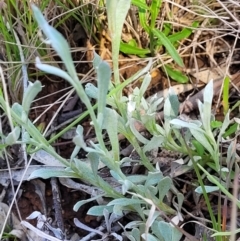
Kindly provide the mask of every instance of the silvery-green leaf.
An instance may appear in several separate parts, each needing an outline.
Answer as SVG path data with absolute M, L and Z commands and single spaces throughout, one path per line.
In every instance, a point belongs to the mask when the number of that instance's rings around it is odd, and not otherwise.
M 231 122 L 230 119 L 230 111 L 228 111 L 227 114 L 226 114 L 220 130 L 219 137 L 220 138 L 222 138 L 222 136 L 225 132 L 226 130 L 229 126 Z
M 179 107 L 179 103 L 178 98 L 173 89 L 171 87 L 169 90 L 168 96 L 165 101 L 164 108 L 164 117 L 165 115 L 167 119 L 170 120 L 174 118 L 178 115 Z
M 88 215 L 97 216 L 103 216 L 103 213 L 104 209 L 109 210 L 107 211 L 111 213 L 113 210 L 113 206 L 99 205 L 98 206 L 94 206 L 89 209 L 87 213 Z
M 139 184 L 144 182 L 145 180 L 146 182 L 147 176 L 145 175 L 129 175 L 127 178 L 129 181 L 135 184 Z
M 107 206 L 116 205 L 125 206 L 137 204 L 141 204 L 146 203 L 143 200 L 137 199 L 121 198 L 120 198 L 113 200 L 108 203 Z
M 125 195 L 128 190 L 133 189 L 131 188 L 135 185 L 133 183 L 126 179 L 126 181 L 125 179 L 122 183 L 122 194 Z
M 102 128 L 104 116 L 105 115 L 105 111 L 104 110 L 104 115 L 103 115 L 102 111 L 101 113 L 98 113 L 97 120 L 98 126 L 100 126 Z
M 184 121 L 180 119 L 174 119 L 170 121 L 170 123 L 178 127 L 179 128 L 183 128 L 183 127 L 191 129 L 194 129 L 200 132 L 204 132 L 200 127 L 201 125 L 197 123 L 190 122 Z
M 110 215 L 110 211 L 109 213 L 108 209 L 104 209 L 104 215 L 106 226 L 106 230 L 107 228 L 108 233 L 111 233 L 112 229 L 111 231 L 112 227 L 112 223 L 113 225 L 120 217 L 113 212 Z M 122 236 L 119 235 L 113 232 L 112 233 L 112 234 L 117 240 L 122 241 Z
M 91 166 L 92 171 L 95 176 L 99 175 L 98 174 L 99 160 L 99 156 L 98 154 L 94 152 L 90 152 L 89 154 L 88 152 L 87 158 L 90 160 Z
M 41 212 L 37 211 L 35 211 L 32 213 L 27 217 L 26 218 L 27 220 L 31 220 L 37 218 L 37 217 L 41 217 L 42 216 Z
M 138 194 L 144 196 L 146 195 L 146 189 L 148 188 L 149 190 L 149 187 L 150 186 L 146 187 L 142 185 L 137 185 L 138 189 Z
M 164 136 L 165 132 L 163 127 L 157 124 L 156 125 L 156 129 L 159 133 L 160 135 Z
M 240 118 L 234 117 L 234 121 L 238 124 L 240 125 Z M 240 104 L 240 101 L 239 102 Z
M 222 168 L 221 169 L 222 172 L 227 172 L 228 174 L 229 170 L 227 167 L 224 167 Z
M 98 69 L 100 65 L 103 60 L 95 51 L 94 53 L 93 66 L 95 70 Z
M 128 210 L 128 207 L 124 207 L 123 205 L 114 205 L 113 208 L 113 213 L 116 215 L 122 216 L 123 214 L 123 210 Z
M 166 98 L 165 102 L 164 103 L 164 110 L 163 108 L 164 116 L 164 129 L 166 133 L 169 133 L 170 129 L 170 121 L 173 119 L 171 105 L 169 98 Z
M 78 211 L 80 207 L 88 203 L 90 203 L 94 201 L 98 198 L 102 196 L 103 195 L 98 195 L 96 196 L 95 196 L 91 198 L 79 201 L 73 206 L 73 209 L 76 213 Z
M 150 151 L 161 146 L 165 139 L 163 136 L 153 136 L 149 142 L 146 145 L 145 144 L 143 150 L 145 154 L 148 151 Z
M 127 104 L 127 108 L 128 116 L 131 117 L 132 117 L 133 113 L 136 109 L 136 103 L 132 95 L 130 95 L 129 98 L 129 102 Z
M 83 135 L 83 127 L 80 125 L 78 125 L 76 130 L 76 134 L 79 135 Z
M 135 126 L 137 121 L 138 120 L 136 120 L 132 118 L 129 120 L 129 122 L 131 131 L 132 131 L 134 135 L 137 140 L 144 144 L 146 144 L 150 141 L 148 140 L 140 134 L 138 130 L 137 130 Z
M 227 156 L 226 160 L 227 166 L 231 168 L 231 167 L 235 161 L 234 161 L 236 158 L 236 152 L 235 150 L 236 146 L 235 146 L 236 144 L 233 140 L 228 147 L 227 152 Z M 225 172 L 229 172 L 229 169 L 225 167 Z M 224 170 L 224 168 L 221 168 L 222 173 Z
M 145 223 L 142 222 L 144 221 L 132 221 L 130 222 L 125 225 L 125 229 L 132 229 L 136 227 L 139 227 L 139 230 L 145 230 Z
M 103 124 L 103 128 L 106 129 L 111 143 L 112 150 L 114 161 L 119 161 L 120 155 L 119 150 L 120 150 L 119 146 L 118 133 L 118 115 L 116 111 L 112 109 L 108 108 L 106 108 L 105 113 Z
M 178 113 L 179 103 L 175 94 L 171 88 L 169 91 L 169 94 L 165 101 L 164 106 L 164 111 L 163 109 L 164 115 L 164 121 L 165 119 L 164 126 L 164 130 L 167 136 L 170 131 L 171 131 L 170 122 L 172 119 L 176 118 L 177 114 L 175 113 Z
M 165 197 L 167 193 L 170 189 L 172 184 L 172 182 L 171 178 L 167 177 L 165 177 L 158 183 L 159 195 L 159 200 L 162 201 L 164 197 Z
M 219 189 L 219 187 L 217 186 L 204 186 L 206 191 L 206 193 L 210 193 L 216 191 L 220 190 Z M 200 186 L 196 188 L 195 191 L 196 192 L 200 194 L 203 194 L 203 190 L 201 186 Z
M 148 72 L 145 76 L 141 85 L 139 93 L 139 97 L 142 98 L 145 93 L 146 92 L 148 87 L 150 83 L 152 78 L 151 79 L 151 74 Z
M 213 81 L 211 80 L 207 85 L 204 90 L 203 99 L 203 104 L 202 104 L 198 101 L 199 108 L 200 114 L 204 128 L 205 129 L 207 134 L 212 141 L 214 141 L 214 137 L 211 130 L 211 125 L 212 111 L 211 113 L 213 94 Z
M 40 80 L 39 82 L 38 80 L 33 83 L 29 82 L 29 84 L 23 96 L 23 99 L 22 104 L 23 108 L 28 115 L 30 108 L 30 107 L 33 101 L 36 97 L 38 93 L 42 90 L 42 86 Z
M 147 233 L 143 233 L 141 236 L 144 240 L 149 241 L 159 241 L 157 238 L 152 235 L 148 233 L 146 234 Z
M 180 213 L 180 209 L 181 210 L 184 199 L 184 197 L 182 193 L 177 193 L 178 205 L 178 210 Z
M 203 121 L 204 117 L 204 113 L 203 108 L 204 110 L 203 105 L 203 103 L 199 100 L 197 100 L 198 107 L 200 116 L 202 121 Z
M 149 104 L 143 96 L 141 99 L 140 107 L 141 106 L 148 114 L 149 112 L 148 113 L 149 109 L 151 114 L 151 105 L 149 105 Z
M 50 42 L 55 51 L 56 51 L 61 58 L 65 65 L 69 73 L 71 73 L 75 72 L 75 67 L 74 67 L 68 42 L 64 38 L 61 33 L 58 32 L 54 27 L 50 26 L 43 16 L 40 10 L 33 4 L 32 3 L 32 8 L 34 16 L 37 21 L 39 26 L 42 30 Z
M 85 91 L 88 96 L 89 97 L 95 99 L 99 98 L 98 97 L 98 92 L 99 92 L 98 88 L 91 83 L 87 83 L 85 86 Z
M 5 139 L 5 143 L 8 145 L 11 145 L 16 144 L 16 143 L 20 136 L 21 131 L 19 126 L 15 126 L 17 127 L 13 127 L 15 128 L 9 133 Z
M 175 117 L 179 116 L 178 115 L 180 102 L 179 104 L 178 96 L 175 93 L 173 88 L 170 88 L 169 91 L 169 95 L 168 97 L 171 104 L 172 112 L 171 112 L 174 116 Z
M 28 132 L 24 131 L 23 135 L 22 140 L 24 143 L 28 143 L 30 141 L 30 137 Z
M 204 90 L 203 98 L 204 102 L 208 102 L 208 103 L 212 104 L 213 94 L 213 80 L 210 80 L 208 84 L 206 86 Z
M 156 120 L 156 115 L 155 113 L 153 114 L 146 114 L 142 115 L 140 120 L 145 127 L 153 136 L 157 136 L 160 137 L 159 134 L 157 127 Z M 157 143 L 159 143 L 159 145 L 160 147 L 162 142 L 163 141 Z M 162 140 L 165 140 L 165 136 L 164 139 Z
M 71 84 L 73 84 L 73 81 L 70 75 L 64 71 L 54 66 L 53 66 L 46 64 L 41 63 L 40 59 L 37 56 L 36 61 L 36 67 L 41 70 L 47 73 L 55 75 L 60 77 L 64 79 L 70 83 Z
M 109 25 L 109 29 L 111 33 L 111 35 L 115 35 L 120 36 L 120 35 L 125 18 L 127 13 L 130 6 L 130 2 L 132 1 L 126 0 L 128 1 L 120 0 L 107 0 L 106 4 L 107 10 L 108 19 Z
M 139 239 L 135 239 L 129 232 L 124 232 L 124 235 L 129 239 L 127 240 L 134 241 L 141 241 L 140 237 Z
M 78 170 L 78 174 L 82 175 L 83 174 L 86 179 L 88 179 L 91 183 L 91 180 L 96 181 L 97 181 L 94 176 L 91 169 L 91 165 L 89 163 L 84 160 L 79 159 L 75 158 L 72 160 L 74 160 L 76 167 Z
M 159 191 L 157 187 L 153 186 L 148 186 L 147 191 L 145 189 L 145 194 L 148 193 L 149 193 L 151 194 L 147 196 L 150 198 L 150 199 L 155 197 L 157 195 L 158 191 Z
M 110 172 L 112 176 L 113 177 L 117 180 L 120 181 L 118 180 L 122 180 L 122 178 L 117 174 L 119 173 L 114 172 L 116 171 L 110 170 Z
M 163 103 L 162 103 L 164 99 L 163 97 L 161 98 L 157 98 L 154 96 L 152 97 L 148 100 L 148 101 L 151 107 L 152 111 L 153 112 L 155 112 L 162 107 L 160 106 L 163 106 Z
M 211 139 L 212 138 L 214 139 L 213 135 L 212 137 L 211 126 L 211 117 L 212 113 L 211 112 L 212 104 L 208 103 L 209 102 L 204 102 L 203 107 L 203 111 L 204 112 L 200 113 L 202 121 L 203 126 L 209 136 L 211 135 Z
M 98 104 L 98 117 L 99 115 L 100 114 L 105 115 L 105 111 L 107 95 L 109 87 L 109 85 L 111 77 L 111 69 L 109 65 L 106 61 L 101 61 L 99 60 L 100 56 L 95 53 L 94 54 L 94 60 L 96 59 L 97 64 L 94 64 L 95 69 L 97 77 L 98 95 L 97 94 Z
M 28 118 L 27 114 L 26 113 L 23 109 L 21 105 L 18 103 L 14 103 L 12 107 L 13 112 L 21 119 L 19 120 L 25 123 L 27 122 Z
M 172 237 L 172 230 L 171 225 L 163 221 L 159 221 L 161 222 L 158 222 L 158 226 L 161 231 L 162 231 L 161 233 L 165 241 L 175 241 L 177 240 L 173 240 Z
M 182 234 L 179 230 L 174 227 L 172 227 L 172 241 L 177 241 L 181 240 L 182 236 Z
M 122 27 L 125 20 L 125 18 L 130 7 L 131 0 L 107 0 L 106 3 L 108 19 L 109 27 L 110 32 L 112 37 L 116 37 L 117 38 L 121 36 Z
M 159 221 L 155 221 L 152 225 L 151 227 L 152 231 L 153 234 L 157 237 L 159 241 L 165 241 L 164 238 L 163 239 L 161 232 L 162 234 L 162 230 L 159 229 L 159 224 L 158 226 Z
M 149 224 L 149 227 L 152 227 L 153 224 L 160 215 L 161 217 L 161 212 L 157 210 L 156 211 L 156 207 L 152 206 L 150 210 L 148 209 L 147 209 L 143 211 L 147 218 L 148 216 L 148 218 L 151 217 L 150 220 L 148 220 L 146 224 L 148 226 Z
M 53 171 L 52 169 L 39 169 L 32 172 L 28 179 L 29 180 L 37 178 L 41 178 L 46 179 L 53 177 L 57 177 L 74 178 L 79 178 L 79 177 L 76 173 L 63 170 L 62 171 L 60 170 Z
M 95 186 L 99 186 L 103 188 L 105 190 L 110 191 L 113 195 L 116 194 L 113 190 L 112 192 L 109 190 L 112 190 L 112 187 L 98 175 L 96 179 L 96 177 L 93 173 L 89 164 L 84 161 L 74 158 L 75 165 L 76 167 L 74 170 L 77 168 L 76 175 L 77 173 L 77 177 L 82 179 L 85 181 L 90 183 Z
M 89 142 L 93 148 L 86 148 L 87 152 L 95 151 L 96 152 L 102 155 L 106 155 L 105 150 L 104 151 L 98 143 L 96 144 L 91 141 L 89 141 Z
M 122 166 L 122 164 L 126 166 L 126 165 L 131 166 L 130 162 L 131 163 L 132 163 L 132 159 L 131 158 L 127 156 L 127 157 L 122 158 L 120 162 L 121 164 Z
M 110 212 L 106 209 L 103 210 L 103 215 L 105 220 L 106 226 L 106 228 L 108 232 L 110 231 L 109 227 L 110 219 L 109 221 Z
M 140 237 L 140 233 L 139 229 L 135 228 L 134 227 L 131 231 L 131 235 L 132 235 L 135 241 L 140 241 L 141 240 Z
M 145 220 L 145 216 L 142 209 L 142 206 L 139 202 L 138 204 L 134 204 L 133 207 L 136 212 L 137 214 L 138 212 L 138 214 L 141 219 L 141 220 Z
M 50 154 L 47 152 L 43 150 L 39 150 L 37 151 L 32 154 L 31 155 L 32 158 L 37 161 L 43 165 L 45 165 L 49 167 L 50 166 L 58 167 L 60 166 L 64 167 L 65 165 L 60 162 L 59 161 L 58 159 L 54 157 Z M 33 139 L 32 138 L 30 143 L 32 144 Z M 66 168 L 65 171 L 67 171 Z
M 146 187 L 150 186 L 155 185 L 160 182 L 163 178 L 163 175 L 161 171 L 158 171 L 154 172 L 149 172 L 147 178 L 145 185 L 145 187 Z
M 81 147 L 76 145 L 74 148 L 74 149 L 71 155 L 70 160 L 73 160 L 78 154 L 81 148 Z
M 124 22 L 129 9 L 130 8 L 131 0 L 107 0 L 106 3 L 107 13 L 108 23 L 108 27 L 110 34 L 111 39 L 112 37 L 112 56 L 113 64 L 114 76 L 115 84 L 119 84 L 120 83 L 119 76 L 119 70 L 118 66 L 119 60 L 119 55 L 120 43 L 123 25 Z
M 76 130 L 76 134 L 77 133 L 75 137 L 74 136 L 73 141 L 75 144 L 76 145 L 82 148 L 87 152 L 89 152 L 93 151 L 98 152 L 92 148 L 88 147 L 87 146 L 84 140 L 83 133 L 83 127 L 79 125 L 78 126 Z

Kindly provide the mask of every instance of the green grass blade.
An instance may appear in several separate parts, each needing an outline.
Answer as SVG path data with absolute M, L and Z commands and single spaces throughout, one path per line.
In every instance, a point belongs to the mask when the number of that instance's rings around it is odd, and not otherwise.
M 131 0 L 131 3 L 136 6 L 143 9 L 148 10 L 149 10 L 149 7 L 147 6 L 148 5 L 143 2 L 138 0 Z
M 150 33 L 150 29 L 148 25 L 147 26 L 148 21 L 147 17 L 147 13 L 146 9 L 142 8 L 139 8 L 139 21 L 141 26 L 148 34 Z
M 229 107 L 229 87 L 230 79 L 228 76 L 224 78 L 223 93 L 223 107 L 224 115 L 226 115 L 227 111 L 228 113 Z
M 162 32 L 166 35 L 164 36 L 168 36 L 170 33 L 172 29 L 172 24 L 168 23 L 164 23 L 166 24 L 163 24 L 163 29 Z
M 162 0 L 152 0 L 151 7 L 150 5 L 151 19 L 150 27 L 152 30 L 155 26 L 157 17 L 159 13 L 161 5 L 162 5 Z
M 148 49 L 143 49 L 135 46 L 129 45 L 131 44 L 121 42 L 120 45 L 120 51 L 125 54 L 141 55 L 142 56 L 150 53 L 150 50 Z
M 172 44 L 168 38 L 160 31 L 156 29 L 152 29 L 152 30 L 156 37 L 160 40 L 167 50 L 170 55 L 179 66 L 184 67 L 183 61 L 182 60 L 177 51 Z
M 184 28 L 183 30 L 177 33 L 173 34 L 169 36 L 168 35 L 168 39 L 169 39 L 171 43 L 175 43 L 175 42 L 183 40 L 188 38 L 192 33 L 193 29 L 188 28 Z M 192 26 L 193 27 L 195 28 L 198 27 L 199 23 L 198 22 L 194 22 Z
M 165 65 L 163 69 L 165 69 L 167 74 L 174 80 L 178 82 L 178 83 L 182 83 L 183 84 L 188 82 L 188 77 L 181 72 L 181 71 L 173 69 L 170 65 Z

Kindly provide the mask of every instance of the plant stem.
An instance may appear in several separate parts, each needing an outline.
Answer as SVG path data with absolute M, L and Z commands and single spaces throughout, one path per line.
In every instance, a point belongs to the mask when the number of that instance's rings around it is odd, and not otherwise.
M 201 176 L 197 165 L 194 159 L 191 151 L 186 142 L 184 138 L 183 138 L 185 142 L 185 146 L 188 151 L 188 156 L 189 154 L 191 161 L 192 159 L 193 166 L 198 179 L 198 181 L 203 191 L 203 195 L 205 199 L 206 204 L 210 215 L 214 230 L 221 231 L 218 228 L 218 227 L 215 216 L 214 217 L 213 211 L 211 205 L 209 201 L 208 195 L 207 195 L 205 187 Z M 220 241 L 219 237 L 216 239 Z

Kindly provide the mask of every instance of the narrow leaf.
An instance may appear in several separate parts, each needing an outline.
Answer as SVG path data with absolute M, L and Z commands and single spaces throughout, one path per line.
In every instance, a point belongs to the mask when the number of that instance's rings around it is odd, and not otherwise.
M 137 204 L 141 204 L 146 203 L 143 200 L 135 199 L 121 198 L 117 198 L 119 199 L 116 199 L 108 203 L 107 206 L 116 205 L 125 206 Z
M 165 47 L 170 55 L 175 61 L 179 66 L 184 67 L 183 61 L 182 60 L 174 46 L 172 44 L 166 36 L 160 31 L 156 29 L 153 29 L 152 31 L 159 39 Z
M 30 108 L 30 107 L 33 101 L 36 97 L 38 93 L 42 90 L 42 86 L 40 80 L 39 82 L 38 80 L 33 83 L 29 82 L 27 89 L 24 94 L 22 104 L 23 108 L 28 115 Z
M 170 79 L 172 79 L 178 82 L 178 83 L 182 83 L 183 84 L 188 82 L 188 77 L 185 75 L 180 71 L 173 68 L 169 65 L 164 65 L 166 66 L 162 67 L 163 71 L 165 69 L 167 74 L 172 78 Z
M 121 42 L 120 45 L 120 51 L 125 54 L 129 54 L 143 56 L 149 54 L 151 51 L 148 49 L 144 49 L 134 46 L 131 45 L 127 43 Z
M 5 140 L 5 142 L 7 145 L 11 145 L 16 144 L 16 143 L 19 138 L 21 131 L 19 126 L 16 126 L 7 136 Z
M 217 186 L 206 186 L 208 185 L 204 186 L 206 193 L 211 193 L 212 192 L 220 190 L 219 189 L 219 187 Z M 199 194 L 203 194 L 203 190 L 201 186 L 197 187 L 197 189 L 196 187 L 195 192 Z
M 39 169 L 32 172 L 28 179 L 29 180 L 37 178 L 41 178 L 46 179 L 53 177 L 57 177 L 72 178 L 79 178 L 79 176 L 73 172 L 66 171 L 62 170 L 57 170 L 53 171 L 52 169 L 46 170 L 45 168 L 43 169 Z
M 119 150 L 120 150 L 118 138 L 118 115 L 116 111 L 112 109 L 108 108 L 106 108 L 103 127 L 104 128 L 107 130 L 109 138 L 111 143 L 113 155 L 114 161 L 119 161 L 120 155 Z
M 32 8 L 34 16 L 37 21 L 39 26 L 42 30 L 50 42 L 51 45 L 61 58 L 65 64 L 67 69 L 69 73 L 75 73 L 75 67 L 74 67 L 68 42 L 64 38 L 61 33 L 58 32 L 54 27 L 50 26 L 43 16 L 41 12 L 36 5 L 32 4 Z
M 230 78 L 227 76 L 228 77 L 224 78 L 223 93 L 223 105 L 224 113 L 226 116 L 227 111 L 228 113 L 229 107 L 229 88 Z

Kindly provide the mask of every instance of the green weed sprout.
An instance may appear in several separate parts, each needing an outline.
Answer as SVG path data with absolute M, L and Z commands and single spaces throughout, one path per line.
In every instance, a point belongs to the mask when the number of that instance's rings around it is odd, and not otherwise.
M 136 42 L 133 38 L 127 43 L 122 41 L 120 44 L 120 51 L 126 54 L 136 55 L 141 57 L 145 57 L 151 54 L 151 56 L 155 56 L 158 51 L 164 46 L 168 55 L 170 55 L 175 62 L 181 67 L 184 66 L 183 62 L 176 49 L 176 47 L 180 41 L 188 38 L 192 33 L 194 28 L 197 28 L 199 23 L 197 21 L 193 22 L 191 27 L 187 28 L 187 27 L 183 28 L 181 31 L 170 34 L 172 29 L 171 24 L 167 23 L 163 24 L 163 29 L 161 32 L 156 26 L 157 19 L 159 16 L 162 5 L 162 1 L 156 0 L 152 0 L 148 7 L 147 1 L 135 0 L 131 3 L 138 8 L 138 17 L 140 26 L 142 27 L 149 37 L 149 48 L 142 48 L 138 47 Z M 171 66 L 170 64 L 165 64 L 163 69 L 172 79 L 180 83 L 188 83 L 188 77 L 180 71 Z

